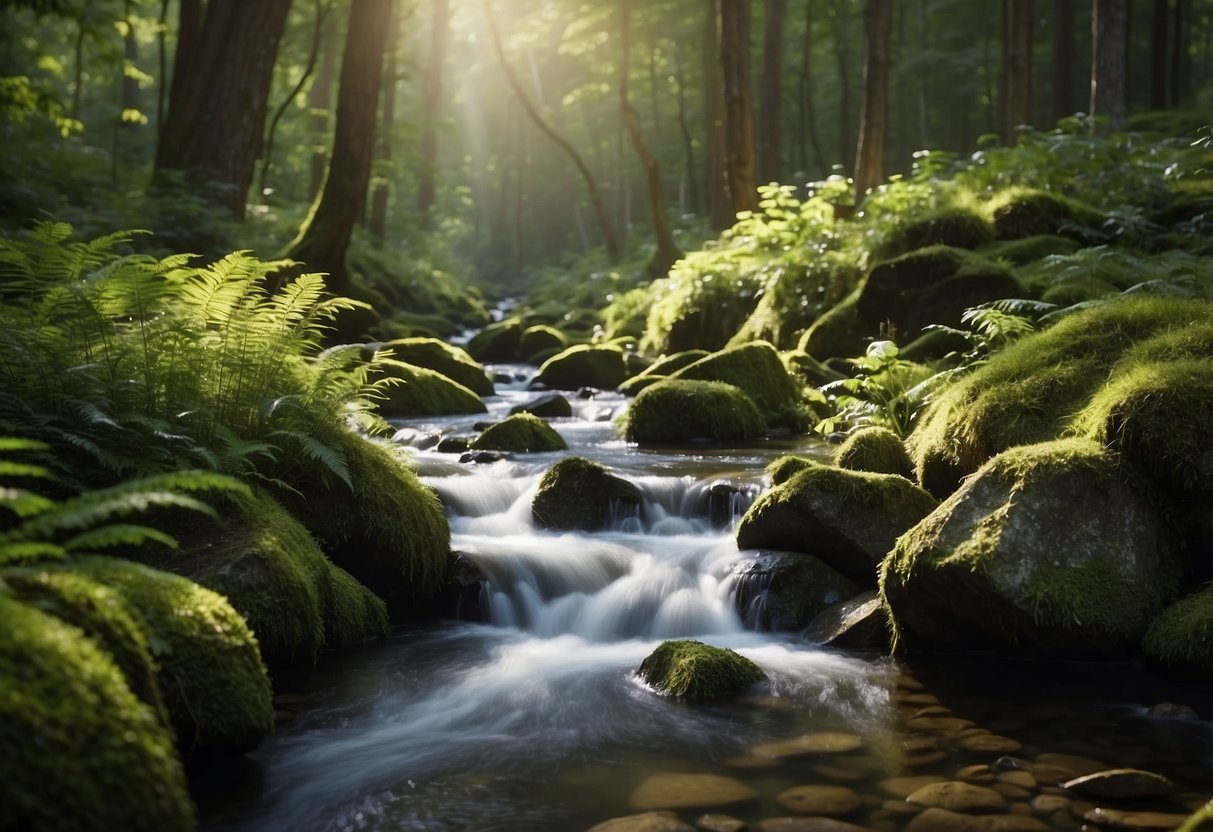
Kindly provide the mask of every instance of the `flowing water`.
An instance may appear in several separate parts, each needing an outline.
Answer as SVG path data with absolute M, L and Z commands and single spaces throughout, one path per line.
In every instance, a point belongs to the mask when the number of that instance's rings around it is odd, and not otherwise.
M 482 601 L 490 619 L 483 623 L 451 622 L 398 634 L 388 644 L 331 659 L 300 683 L 300 694 L 280 700 L 292 714 L 254 755 L 199 778 L 204 828 L 215 830 L 580 830 L 631 811 L 632 792 L 649 776 L 665 772 L 718 774 L 744 781 L 758 796 L 727 811 L 749 822 L 789 813 L 774 800 L 786 788 L 813 783 L 843 783 L 862 799 L 846 819 L 864 828 L 894 830 L 906 822 L 890 779 L 907 775 L 949 778 L 966 765 L 993 762 L 999 753 L 965 751 L 965 735 L 1007 735 L 1027 758 L 1051 751 L 1085 755 L 1112 764 L 1152 765 L 1182 782 L 1183 799 L 1147 808 L 1179 812 L 1212 791 L 1209 725 L 1199 720 L 1162 719 L 1144 711 L 1173 690 L 1155 691 L 1135 670 L 1011 665 L 924 666 L 913 674 L 890 658 L 817 649 L 794 634 L 757 633 L 747 628 L 735 608 L 736 566 L 749 556 L 736 550 L 732 526 L 760 488 L 764 464 L 782 452 L 824 455 L 824 448 L 810 443 L 737 450 L 641 451 L 618 440 L 611 420 L 626 403 L 615 395 L 575 401 L 575 418 L 554 423 L 574 453 L 594 459 L 638 485 L 645 499 L 640 513 L 621 512 L 607 531 L 590 534 L 540 531 L 530 521 L 530 499 L 543 472 L 563 454 L 524 455 L 486 465 L 459 464 L 451 455 L 413 448 L 421 476 L 440 494 L 451 521 L 453 548 L 473 561 L 489 579 Z M 759 663 L 770 679 L 740 701 L 693 707 L 661 699 L 633 674 L 660 640 L 684 636 L 731 648 Z M 755 745 L 821 731 L 860 737 L 862 750 L 838 757 L 780 760 L 750 754 Z M 469 433 L 481 416 L 402 424 L 397 441 L 428 448 L 435 433 Z M 488 418 L 498 418 L 527 395 L 520 384 L 500 385 Z M 1053 828 L 1078 828 L 1060 815 L 1036 813 Z M 922 723 L 946 713 L 968 725 Z M 692 822 L 702 811 L 688 809 L 681 817 Z M 1203 707 L 1197 691 L 1185 701 Z

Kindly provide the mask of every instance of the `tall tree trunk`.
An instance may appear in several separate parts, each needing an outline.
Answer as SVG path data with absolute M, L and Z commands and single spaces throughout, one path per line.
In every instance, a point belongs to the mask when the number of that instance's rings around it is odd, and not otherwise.
M 157 151 L 153 182 L 165 185 L 176 173 L 185 177 L 187 182 L 217 184 L 224 189 L 218 199 L 234 218 L 242 220 L 262 138 L 273 68 L 291 0 L 209 0 L 201 17 L 199 0 L 181 0 L 181 30 L 167 115 Z
M 825 177 L 829 170 L 819 136 L 817 126 L 811 58 L 812 54 L 814 10 L 816 4 L 815 0 L 805 0 L 805 30 L 802 44 L 801 61 L 798 83 L 798 113 L 802 123 L 802 143 L 806 139 L 812 148 L 819 175 Z M 808 168 L 808 153 L 802 146 L 801 155 L 801 163 L 804 168 Z
M 433 0 L 433 9 L 431 25 L 430 56 L 427 67 L 423 117 L 419 147 L 420 163 L 417 204 L 421 228 L 428 230 L 432 224 L 432 212 L 436 199 L 436 185 L 438 150 L 437 140 L 438 124 L 442 113 L 443 75 L 450 22 L 449 0 Z
M 375 143 L 375 128 L 384 56 L 389 34 L 393 0 L 357 0 L 351 5 L 341 69 L 336 115 L 332 159 L 320 194 L 300 232 L 287 253 L 288 258 L 305 263 L 309 270 L 328 273 L 330 289 L 337 293 L 345 291 L 348 286 L 345 258 L 353 230 L 365 204 Z
M 321 37 L 319 66 L 308 94 L 308 105 L 311 115 L 312 148 L 308 197 L 309 202 L 315 202 L 323 185 L 328 166 L 329 128 L 332 105 L 332 93 L 337 74 L 337 59 L 338 51 L 336 15 L 329 15 Z
M 633 146 L 645 169 L 650 213 L 657 247 L 647 265 L 648 276 L 655 277 L 666 275 L 673 264 L 684 255 L 675 242 L 666 213 L 659 163 L 644 140 L 638 115 L 629 100 L 628 81 L 630 66 L 630 0 L 620 0 L 620 34 L 621 50 L 619 92 L 621 112 Z
M 733 213 L 756 210 L 758 206 L 755 170 L 755 148 L 751 93 L 750 64 L 750 0 L 720 0 L 721 67 L 724 85 L 725 107 L 725 142 L 726 174 Z
M 763 25 L 764 29 L 761 78 L 760 85 L 760 120 L 758 134 L 758 178 L 763 184 L 780 180 L 780 151 L 782 128 L 782 111 L 783 34 L 786 23 L 787 0 L 764 0 L 763 11 Z
M 683 178 L 686 186 L 690 211 L 697 214 L 703 211 L 703 204 L 700 191 L 694 145 L 686 113 L 685 77 L 678 45 L 674 43 L 673 50 L 677 88 L 678 121 L 684 149 L 684 167 Z
M 1169 28 L 1169 0 L 1152 0 L 1152 8 L 1150 42 L 1150 87 L 1149 106 L 1153 109 L 1164 109 L 1169 101 L 1167 80 L 1168 66 L 1167 46 L 1170 35 Z
M 609 259 L 613 263 L 622 259 L 622 248 L 593 175 L 576 149 L 548 123 L 526 93 L 505 56 L 500 34 L 487 0 L 484 7 L 489 22 L 498 61 L 514 94 L 535 126 L 566 154 L 576 167 L 584 181 L 601 230 Z
M 884 180 L 884 148 L 886 136 L 889 47 L 892 7 L 892 0 L 867 0 L 864 18 L 863 63 L 863 101 L 856 155 L 855 183 L 856 189 L 856 207 L 862 202 L 866 194 Z
M 1127 0 L 1093 0 L 1092 31 L 1092 65 L 1090 111 L 1092 116 L 1107 119 L 1106 125 L 1092 126 L 1096 134 L 1123 131 L 1126 123 L 1127 56 L 1126 52 Z
M 854 147 L 850 125 L 851 121 L 850 72 L 850 57 L 847 38 L 843 26 L 846 10 L 838 0 L 833 0 L 830 15 L 838 77 L 839 93 L 839 121 L 838 125 L 839 157 L 846 169 L 852 169 L 852 152 Z
M 167 49 L 167 24 L 169 5 L 170 0 L 161 0 L 160 11 L 158 19 L 157 34 L 158 60 L 156 123 L 157 136 L 159 136 L 164 121 L 168 88 Z
M 371 195 L 367 223 L 374 245 L 380 249 L 386 240 L 388 212 L 391 193 L 391 183 L 389 173 L 393 152 L 393 137 L 397 97 L 399 36 L 401 17 L 400 9 L 397 5 L 392 11 L 388 25 L 388 39 L 384 76 L 381 80 L 381 99 L 380 128 L 378 132 L 374 158 L 383 163 L 383 170 L 372 181 Z M 428 223 L 423 220 L 422 227 L 427 227 Z
M 1171 107 L 1178 107 L 1185 101 L 1189 82 L 1189 58 L 1187 37 L 1190 13 L 1189 0 L 1176 0 L 1172 24 L 1171 63 L 1171 78 L 1169 102 Z
M 1017 131 L 1020 126 L 1030 123 L 1032 30 L 1033 26 L 1033 0 L 1007 0 L 1005 7 L 1006 17 L 1005 25 L 1006 41 L 1004 75 L 1005 79 L 1004 140 L 1007 145 L 1015 145 L 1017 138 Z
M 1074 97 L 1074 73 L 1075 31 L 1074 0 L 1052 0 L 1052 41 L 1051 48 L 1052 70 L 1052 107 L 1054 119 L 1060 119 L 1073 115 L 1076 109 Z
M 931 81 L 931 77 L 926 71 L 920 70 L 918 93 L 918 122 L 920 147 L 925 148 L 931 147 L 930 134 L 929 88 Z M 919 35 L 919 48 L 922 53 L 926 53 L 930 48 L 929 9 L 929 0 L 919 0 L 918 7 Z
M 725 130 L 725 98 L 720 56 L 720 17 L 719 0 L 706 0 L 707 10 L 705 17 L 702 59 L 703 65 L 705 128 L 706 137 L 705 184 L 709 218 L 712 228 L 719 231 L 733 225 L 734 217 L 728 191 Z

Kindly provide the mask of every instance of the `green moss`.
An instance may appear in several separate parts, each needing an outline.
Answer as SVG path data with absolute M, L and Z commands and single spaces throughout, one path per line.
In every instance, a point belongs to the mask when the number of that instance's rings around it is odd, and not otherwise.
M 768 258 L 759 259 L 731 248 L 700 252 L 677 263 L 668 277 L 652 282 L 648 297 L 649 310 L 641 346 L 643 352 L 655 354 L 697 349 L 717 350 L 725 346 L 754 310 L 765 278 L 762 268 Z
M 785 455 L 777 459 L 766 467 L 766 474 L 774 486 L 783 484 L 802 471 L 821 465 L 820 461 L 801 456 Z
M 481 365 L 462 349 L 435 338 L 413 337 L 394 340 L 383 344 L 383 349 L 390 352 L 394 358 L 411 365 L 435 371 L 456 382 L 479 396 L 491 396 L 495 392 L 492 382 Z
M 477 361 L 496 363 L 508 363 L 522 360 L 519 349 L 525 328 L 522 322 L 515 317 L 489 325 L 472 337 L 467 346 L 468 353 Z
M 1044 290 L 1040 297 L 1042 301 L 1064 307 L 1104 298 L 1117 294 L 1122 290 L 1091 273 L 1077 273 L 1055 281 Z
M 1209 305 L 1202 302 L 1161 298 L 1135 297 L 1108 303 L 1067 317 L 1045 331 L 1024 338 L 992 357 L 986 365 L 948 389 L 932 404 L 907 441 L 920 483 L 938 495 L 950 493 L 961 479 L 996 454 L 1010 447 L 1052 440 L 1067 434 L 1072 416 L 1085 408 L 1106 380 L 1117 361 L 1137 343 L 1196 324 L 1208 324 Z
M 1213 679 L 1213 586 L 1206 586 L 1201 590 L 1178 601 L 1162 612 L 1152 624 L 1142 643 L 1143 654 L 1149 659 L 1173 670 L 1194 674 L 1206 680 Z
M 671 354 L 660 358 L 636 376 L 645 377 L 651 376 L 666 377 L 710 355 L 708 351 L 700 349 L 692 349 Z
M 532 512 L 536 527 L 545 529 L 598 531 L 606 527 L 611 520 L 613 508 L 619 503 L 640 504 L 639 490 L 629 482 L 611 474 L 600 464 L 573 455 L 559 461 L 545 472 L 539 484 L 532 502 Z
M 1057 234 L 1075 239 L 1080 242 L 1086 241 L 1091 231 L 1101 229 L 1104 217 L 1100 212 L 1078 201 L 1053 192 L 1029 190 L 1010 194 L 993 212 L 992 219 L 996 236 L 1000 239 L 1018 239 L 1048 234 Z
M 544 362 L 534 380 L 552 389 L 575 390 L 584 386 L 610 390 L 617 388 L 627 376 L 624 354 L 619 348 L 578 345 L 569 348 Z
M 195 824 L 182 767 L 174 753 L 170 734 L 149 706 L 129 690 L 117 665 L 83 631 L 0 594 L 0 722 L 0 779 L 5 784 L 0 809 L 0 828 L 36 832 L 79 829 L 154 831 L 193 829 Z
M 1021 266 L 1039 261 L 1046 257 L 1072 254 L 1078 250 L 1079 244 L 1071 239 L 1050 233 L 1046 233 L 1023 238 L 999 241 L 980 249 L 980 253 L 994 260 L 1004 260 L 1015 266 Z
M 873 253 L 873 260 L 885 260 L 916 250 L 936 245 L 942 245 L 965 249 L 975 249 L 992 241 L 994 236 L 990 223 L 974 211 L 964 208 L 947 208 L 893 228 Z
M 909 478 L 913 478 L 913 464 L 900 437 L 888 429 L 879 427 L 867 427 L 854 432 L 839 448 L 835 456 L 835 463 L 839 468 L 877 473 L 892 474 Z
M 683 368 L 672 375 L 672 379 L 721 382 L 735 387 L 742 391 L 757 407 L 768 427 L 801 430 L 805 427 L 806 417 L 801 405 L 801 388 L 788 372 L 774 346 L 761 341 L 716 352 Z
M 565 337 L 561 332 L 550 326 L 540 324 L 528 327 L 522 334 L 518 351 L 519 355 L 525 358 L 528 363 L 535 363 L 535 356 L 547 354 L 555 355 L 567 347 L 567 342 Z
M 334 646 L 362 642 L 369 639 L 385 637 L 389 631 L 387 605 L 343 569 L 333 566 L 329 571 L 324 607 L 325 638 L 328 643 Z
M 763 432 L 763 420 L 753 402 L 738 387 L 718 382 L 665 379 L 644 390 L 637 396 L 621 418 L 621 426 L 626 440 L 643 444 L 676 444 L 700 440 L 727 442 L 757 438 Z
M 425 416 L 480 413 L 487 412 L 487 407 L 476 393 L 436 371 L 414 366 L 390 359 L 380 361 L 378 366 L 384 370 L 388 376 L 400 382 L 386 387 L 383 391 L 385 398 L 378 403 L 378 409 L 383 416 L 390 418 L 411 418 Z
M 640 664 L 639 675 L 644 681 L 665 695 L 690 701 L 708 700 L 742 692 L 766 678 L 765 673 L 750 660 L 728 649 L 714 647 L 695 640 L 664 641 Z
M 857 287 L 853 292 L 818 318 L 798 341 L 798 349 L 821 361 L 831 358 L 844 358 L 862 354 L 865 348 L 865 337 L 871 337 L 867 327 L 858 315 L 857 302 L 861 290 Z
M 470 447 L 475 450 L 492 450 L 525 453 L 539 453 L 557 451 L 567 449 L 567 444 L 560 434 L 542 419 L 529 413 L 519 413 L 510 416 L 498 423 L 491 426 L 472 441 Z
M 95 557 L 76 559 L 67 567 L 112 589 L 124 602 L 128 611 L 139 619 L 148 635 L 152 652 L 160 667 L 159 684 L 182 747 L 211 746 L 226 749 L 245 749 L 274 727 L 270 686 L 255 637 L 240 616 L 223 597 L 184 578 L 120 559 Z
M 781 349 L 794 347 L 804 331 L 829 309 L 854 289 L 862 275 L 857 259 L 851 251 L 814 251 L 811 257 L 803 259 L 792 254 L 777 259 L 768 270 L 770 274 L 753 311 L 728 342 L 726 346 L 738 346 L 757 340 L 768 341 Z

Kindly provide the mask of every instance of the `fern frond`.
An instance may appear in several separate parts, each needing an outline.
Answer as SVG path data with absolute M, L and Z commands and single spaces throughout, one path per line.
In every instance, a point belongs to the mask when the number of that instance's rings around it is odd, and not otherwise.
M 42 562 L 50 560 L 62 560 L 68 555 L 63 547 L 53 543 L 42 541 L 14 541 L 12 542 L 0 542 L 0 567 Z
M 31 518 L 45 512 L 55 506 L 54 501 L 33 492 L 24 489 L 0 487 L 0 507 L 8 510 L 21 519 Z
M 170 535 L 152 527 L 134 524 L 110 524 L 98 528 L 85 531 L 66 540 L 63 544 L 63 549 L 70 554 L 75 555 L 94 553 L 99 550 L 112 549 L 119 546 L 126 547 L 136 547 L 151 542 L 159 543 L 171 549 L 177 549 L 178 541 Z

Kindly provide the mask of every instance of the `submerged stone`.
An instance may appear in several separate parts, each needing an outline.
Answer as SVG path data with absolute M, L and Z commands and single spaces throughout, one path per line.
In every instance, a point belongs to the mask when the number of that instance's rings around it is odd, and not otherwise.
M 825 817 L 778 817 L 761 820 L 758 825 L 759 832 L 866 832 L 863 827 L 841 820 Z
M 854 813 L 863 805 L 863 801 L 854 790 L 846 787 L 825 785 L 807 785 L 787 789 L 777 795 L 776 802 L 784 809 L 795 814 L 840 817 Z
M 640 810 L 704 808 L 726 807 L 750 802 L 758 798 L 758 792 L 749 786 L 737 780 L 719 775 L 690 773 L 664 773 L 650 776 L 634 790 L 629 801 L 632 808 Z
M 751 751 L 752 755 L 784 760 L 811 756 L 844 754 L 855 751 L 863 747 L 863 739 L 858 735 L 836 732 L 817 732 L 803 735 L 785 740 L 774 741 L 756 745 Z
M 750 660 L 728 649 L 711 646 L 697 641 L 664 641 L 643 661 L 638 671 L 641 678 L 664 695 L 693 701 L 717 698 L 742 692 L 765 678 L 763 671 Z
M 1084 813 L 1083 819 L 1099 825 L 1101 828 L 1105 827 L 1132 832 L 1169 832 L 1177 829 L 1187 820 L 1187 816 L 1183 814 L 1148 811 L 1132 811 L 1103 807 L 1098 807 Z
M 587 832 L 694 832 L 694 827 L 682 822 L 675 813 L 667 811 L 660 812 L 649 812 L 610 819 L 591 827 Z
M 1006 811 L 1008 805 L 1006 799 L 998 792 L 991 788 L 961 781 L 945 781 L 924 786 L 906 796 L 907 802 L 928 808 L 938 808 L 956 812 L 975 813 L 985 813 Z
M 1048 832 L 1051 827 L 1039 819 L 1016 814 L 976 815 L 961 813 L 938 808 L 928 808 L 916 816 L 904 827 L 903 832 Z

